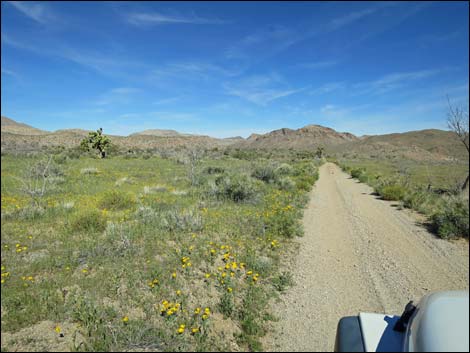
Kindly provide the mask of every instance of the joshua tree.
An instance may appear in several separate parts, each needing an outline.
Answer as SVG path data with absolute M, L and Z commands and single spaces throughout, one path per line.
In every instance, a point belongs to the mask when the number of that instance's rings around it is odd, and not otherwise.
M 450 102 L 449 98 L 447 97 L 448 102 L 449 106 L 449 110 L 447 118 L 447 124 L 449 129 L 454 132 L 459 141 L 461 141 L 466 148 L 468 154 L 469 152 L 469 116 L 468 111 L 461 107 L 453 107 Z M 462 186 L 462 190 L 467 189 L 469 182 L 469 175 L 467 172 L 467 176 Z
M 90 132 L 88 137 L 82 140 L 80 145 L 84 150 L 89 151 L 91 148 L 99 151 L 101 158 L 106 158 L 106 151 L 109 146 L 111 142 L 110 139 L 102 134 L 102 127 L 95 132 Z
M 323 156 L 324 151 L 324 147 L 318 147 L 316 152 L 315 154 L 317 158 L 321 159 Z

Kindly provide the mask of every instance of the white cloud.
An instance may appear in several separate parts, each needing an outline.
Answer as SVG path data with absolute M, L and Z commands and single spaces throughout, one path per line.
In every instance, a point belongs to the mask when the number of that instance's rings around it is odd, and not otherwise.
M 9 1 L 8 3 L 28 17 L 41 24 L 45 24 L 51 20 L 53 16 L 49 9 L 44 5 L 46 4 L 29 1 Z
M 338 61 L 336 61 L 330 60 L 332 61 L 327 61 L 311 62 L 301 63 L 297 65 L 296 66 L 307 69 L 311 69 L 313 70 L 326 68 L 334 66 L 338 64 Z
M 347 86 L 345 82 L 330 82 L 332 83 L 327 83 L 321 86 L 310 91 L 309 94 L 313 95 L 320 94 L 324 94 L 332 92 L 338 90 L 343 89 Z
M 307 88 L 294 89 L 290 88 L 288 84 L 284 82 L 281 76 L 275 73 L 267 75 L 257 75 L 245 78 L 237 81 L 224 84 L 225 92 L 230 95 L 236 96 L 242 98 L 258 105 L 266 106 L 270 102 L 305 90 Z
M 130 87 L 119 87 L 110 90 L 101 95 L 101 97 L 97 99 L 94 103 L 95 105 L 102 106 L 114 104 L 126 104 L 131 102 L 133 98 L 132 96 L 142 90 L 136 88 Z
M 412 81 L 420 80 L 428 78 L 435 75 L 439 74 L 448 69 L 432 69 L 428 70 L 422 70 L 411 72 L 406 72 L 394 73 L 386 75 L 376 80 L 372 81 L 358 83 L 353 85 L 356 94 L 383 94 L 388 92 L 402 87 Z
M 228 22 L 218 19 L 213 19 L 200 17 L 193 14 L 189 16 L 175 15 L 167 15 L 159 13 L 153 12 L 155 13 L 132 13 L 127 16 L 127 21 L 132 24 L 140 26 L 145 25 L 153 25 L 176 24 L 224 24 Z
M 152 104 L 155 105 L 165 105 L 174 103 L 179 101 L 183 98 L 180 96 L 175 96 L 177 97 L 172 97 L 159 99 L 153 102 Z
M 2 67 L 1 70 L 1 74 L 9 75 L 14 77 L 18 77 L 18 74 L 17 73 L 13 71 Z

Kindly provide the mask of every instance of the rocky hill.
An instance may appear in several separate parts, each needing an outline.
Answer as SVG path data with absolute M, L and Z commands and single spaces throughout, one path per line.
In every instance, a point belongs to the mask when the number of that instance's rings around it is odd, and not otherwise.
M 309 125 L 295 130 L 287 128 L 280 129 L 264 134 L 252 134 L 249 138 L 234 145 L 234 147 L 245 148 L 290 148 L 308 150 L 315 149 L 320 146 L 326 146 L 337 145 L 360 140 L 351 133 L 341 133 L 329 128 L 318 125 Z
M 5 116 L 1 116 L 1 132 L 16 134 L 29 135 L 40 135 L 47 134 L 48 132 L 33 127 L 29 125 L 17 122 Z
M 2 151 L 31 151 L 40 149 L 44 147 L 64 146 L 69 148 L 78 146 L 83 138 L 87 136 L 89 131 L 81 129 L 63 129 L 52 132 L 40 130 L 5 117 L 1 117 L 1 147 Z M 216 147 L 224 147 L 240 140 L 237 138 L 219 139 L 207 136 L 185 134 L 172 130 L 160 130 L 154 129 L 132 134 L 128 136 L 122 136 L 108 135 L 111 139 L 113 143 L 119 147 L 127 149 L 146 149 L 161 148 L 165 149 L 191 147 L 209 148 Z

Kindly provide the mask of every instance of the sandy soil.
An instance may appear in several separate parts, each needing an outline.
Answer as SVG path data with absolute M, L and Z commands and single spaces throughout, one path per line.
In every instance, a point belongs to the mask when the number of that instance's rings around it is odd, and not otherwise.
M 383 201 L 372 194 L 373 190 L 369 186 L 359 183 L 340 170 L 335 164 L 327 163 L 320 168 L 320 178 L 312 191 L 310 201 L 304 215 L 305 236 L 299 239 L 299 249 L 291 264 L 287 265 L 294 276 L 295 285 L 281 296 L 281 302 L 274 304 L 274 311 L 279 320 L 273 327 L 273 334 L 264 338 L 265 349 L 273 351 L 333 351 L 337 323 L 342 316 L 356 315 L 360 312 L 374 312 L 400 315 L 408 300 L 417 300 L 426 293 L 439 290 L 469 289 L 469 249 L 467 241 L 451 242 L 437 238 L 420 225 L 416 216 L 411 212 L 397 209 L 397 203 Z

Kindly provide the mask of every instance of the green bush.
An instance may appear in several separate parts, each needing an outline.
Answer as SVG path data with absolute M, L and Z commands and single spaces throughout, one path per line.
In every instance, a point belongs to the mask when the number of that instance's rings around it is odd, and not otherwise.
M 135 203 L 135 199 L 131 194 L 117 191 L 113 189 L 112 191 L 106 192 L 101 198 L 99 202 L 99 206 L 101 209 L 114 210 L 121 210 L 133 207 Z
M 282 177 L 277 180 L 277 184 L 278 186 L 281 190 L 292 191 L 296 188 L 296 183 L 289 177 Z
M 277 178 L 275 167 L 273 164 L 263 164 L 265 165 L 256 166 L 252 173 L 252 177 L 263 181 L 266 183 L 270 183 L 274 182 Z
M 368 184 L 369 182 L 369 176 L 365 173 L 363 173 L 359 175 L 357 179 L 362 183 L 364 183 Z
M 294 284 L 293 277 L 291 273 L 289 272 L 283 272 L 277 276 L 273 277 L 272 282 L 273 286 L 277 291 L 282 292 L 286 290 L 286 289 Z
M 318 178 L 319 176 L 317 171 L 312 175 L 303 175 L 301 176 L 296 178 L 296 186 L 298 190 L 305 191 L 310 191 L 312 187 Z
M 90 232 L 103 232 L 106 228 L 107 222 L 106 217 L 103 213 L 96 209 L 87 209 L 87 210 L 74 214 L 71 218 L 69 224 L 71 231 Z
M 246 175 L 228 174 L 223 175 L 219 176 L 215 179 L 215 183 L 211 185 L 211 189 L 209 193 L 219 199 L 227 199 L 231 200 L 235 202 L 241 202 L 255 199 L 258 193 L 257 187 L 253 181 L 250 177 Z
M 351 168 L 350 173 L 353 178 L 359 178 L 364 172 L 365 174 L 365 170 L 362 168 L 354 168 L 356 169 L 352 169 Z
M 468 200 L 458 197 L 456 198 L 451 198 L 442 209 L 442 210 L 436 213 L 431 217 L 434 228 L 438 235 L 443 238 L 456 237 L 469 237 L 469 209 Z
M 278 166 L 275 170 L 275 174 L 284 176 L 286 175 L 290 175 L 292 174 L 294 170 L 292 166 L 286 163 L 282 163 L 282 164 Z
M 379 194 L 382 196 L 384 200 L 397 201 L 401 200 L 403 199 L 405 195 L 407 190 L 402 186 L 397 184 L 392 184 L 390 185 L 386 185 L 379 189 Z
M 207 174 L 221 174 L 225 172 L 224 168 L 215 166 L 210 166 L 206 168 L 205 167 L 204 173 Z

